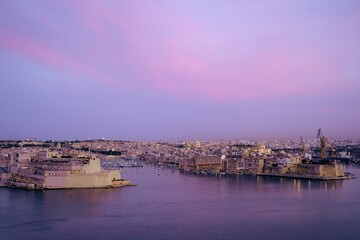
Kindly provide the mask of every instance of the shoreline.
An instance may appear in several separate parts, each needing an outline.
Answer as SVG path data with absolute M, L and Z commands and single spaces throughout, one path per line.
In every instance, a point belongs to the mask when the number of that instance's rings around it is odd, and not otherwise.
M 134 187 L 138 185 L 136 184 L 131 183 L 129 180 L 123 180 L 121 184 L 104 186 L 100 187 L 74 187 L 70 188 L 58 187 L 51 187 L 39 188 L 28 186 L 23 185 L 22 187 L 21 184 L 16 185 L 18 184 L 14 183 L 15 184 L 5 184 L 4 182 L 0 182 L 0 188 L 23 189 L 21 190 L 64 190 L 68 189 L 72 190 L 81 189 L 113 189 L 125 187 Z
M 349 180 L 354 178 L 354 177 L 350 175 L 341 177 L 326 177 L 311 175 L 307 175 L 289 174 L 277 174 L 261 173 L 257 173 L 256 176 L 264 176 L 286 178 L 300 179 L 315 180 L 325 181 L 342 180 Z
M 355 178 L 352 174 L 348 173 L 344 176 L 340 177 L 325 177 L 313 175 L 290 174 L 281 174 L 261 173 L 251 173 L 247 172 L 243 173 L 216 173 L 206 172 L 206 173 L 199 171 L 193 171 L 179 170 L 180 172 L 192 174 L 196 175 L 200 175 L 221 176 L 227 176 L 246 175 L 270 177 L 285 178 L 301 179 L 325 181 L 344 180 L 350 180 Z

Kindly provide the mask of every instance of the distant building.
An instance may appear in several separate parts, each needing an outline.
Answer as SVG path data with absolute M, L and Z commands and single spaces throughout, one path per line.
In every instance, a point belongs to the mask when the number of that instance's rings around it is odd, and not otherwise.
M 196 149 L 201 148 L 201 143 L 198 139 L 196 142 L 195 140 L 194 146 Z
M 48 159 L 53 158 L 58 158 L 60 157 L 59 152 L 55 151 L 39 151 L 37 154 L 37 159 L 40 160 Z
M 120 172 L 119 170 L 103 170 L 100 165 L 100 161 L 97 157 L 77 158 L 42 158 L 43 152 L 39 153 L 40 159 L 30 161 L 27 165 L 21 165 L 15 162 L 10 168 L 9 173 L 2 173 L 1 178 L 2 182 L 7 186 L 28 188 L 37 189 L 48 189 L 71 188 L 93 188 L 116 187 L 122 184 Z
M 211 172 L 218 173 L 222 170 L 223 167 L 221 157 L 217 156 L 197 156 L 191 159 L 185 159 L 181 161 L 180 162 L 180 169 L 194 171 L 207 171 Z
M 224 162 L 224 170 L 229 173 L 235 173 L 239 172 L 240 168 L 240 161 L 236 158 L 227 158 Z

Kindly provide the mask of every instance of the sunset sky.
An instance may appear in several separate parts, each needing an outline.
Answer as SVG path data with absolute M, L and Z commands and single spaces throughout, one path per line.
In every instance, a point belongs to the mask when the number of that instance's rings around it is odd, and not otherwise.
M 317 129 L 322 128 L 324 135 L 330 138 L 360 138 L 360 0 L 304 0 L 300 1 L 282 0 L 261 0 L 257 1 L 241 0 L 114 0 L 52 1 L 38 0 L 26 1 L 0 0 L 0 139 L 79 139 L 98 138 L 130 140 L 282 139 L 315 138 Z

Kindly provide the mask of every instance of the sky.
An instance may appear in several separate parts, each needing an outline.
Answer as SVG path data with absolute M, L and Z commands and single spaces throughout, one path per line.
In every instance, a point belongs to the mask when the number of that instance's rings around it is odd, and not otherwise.
M 360 0 L 271 0 L 195 0 L 104 0 L 54 1 L 38 0 L 26 1 L 0 0 L 0 139 L 55 139 L 68 140 L 96 138 L 127 140 L 147 140 L 286 139 L 315 138 L 319 127 L 328 138 L 360 138 Z

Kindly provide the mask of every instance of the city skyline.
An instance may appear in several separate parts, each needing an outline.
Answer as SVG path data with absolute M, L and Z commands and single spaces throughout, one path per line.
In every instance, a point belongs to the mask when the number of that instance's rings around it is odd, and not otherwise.
M 260 2 L 240 1 L 79 1 L 46 2 L 42 1 L 17 2 L 4 0 L 0 4 L 0 105 L 2 113 L 0 120 L 0 139 L 53 139 L 68 140 L 96 138 L 130 140 L 247 139 L 298 139 L 301 135 L 307 139 L 314 139 L 319 127 L 328 138 L 360 138 L 360 31 L 358 27 L 360 8 L 359 1 L 304 1 L 300 3 L 285 1 Z

